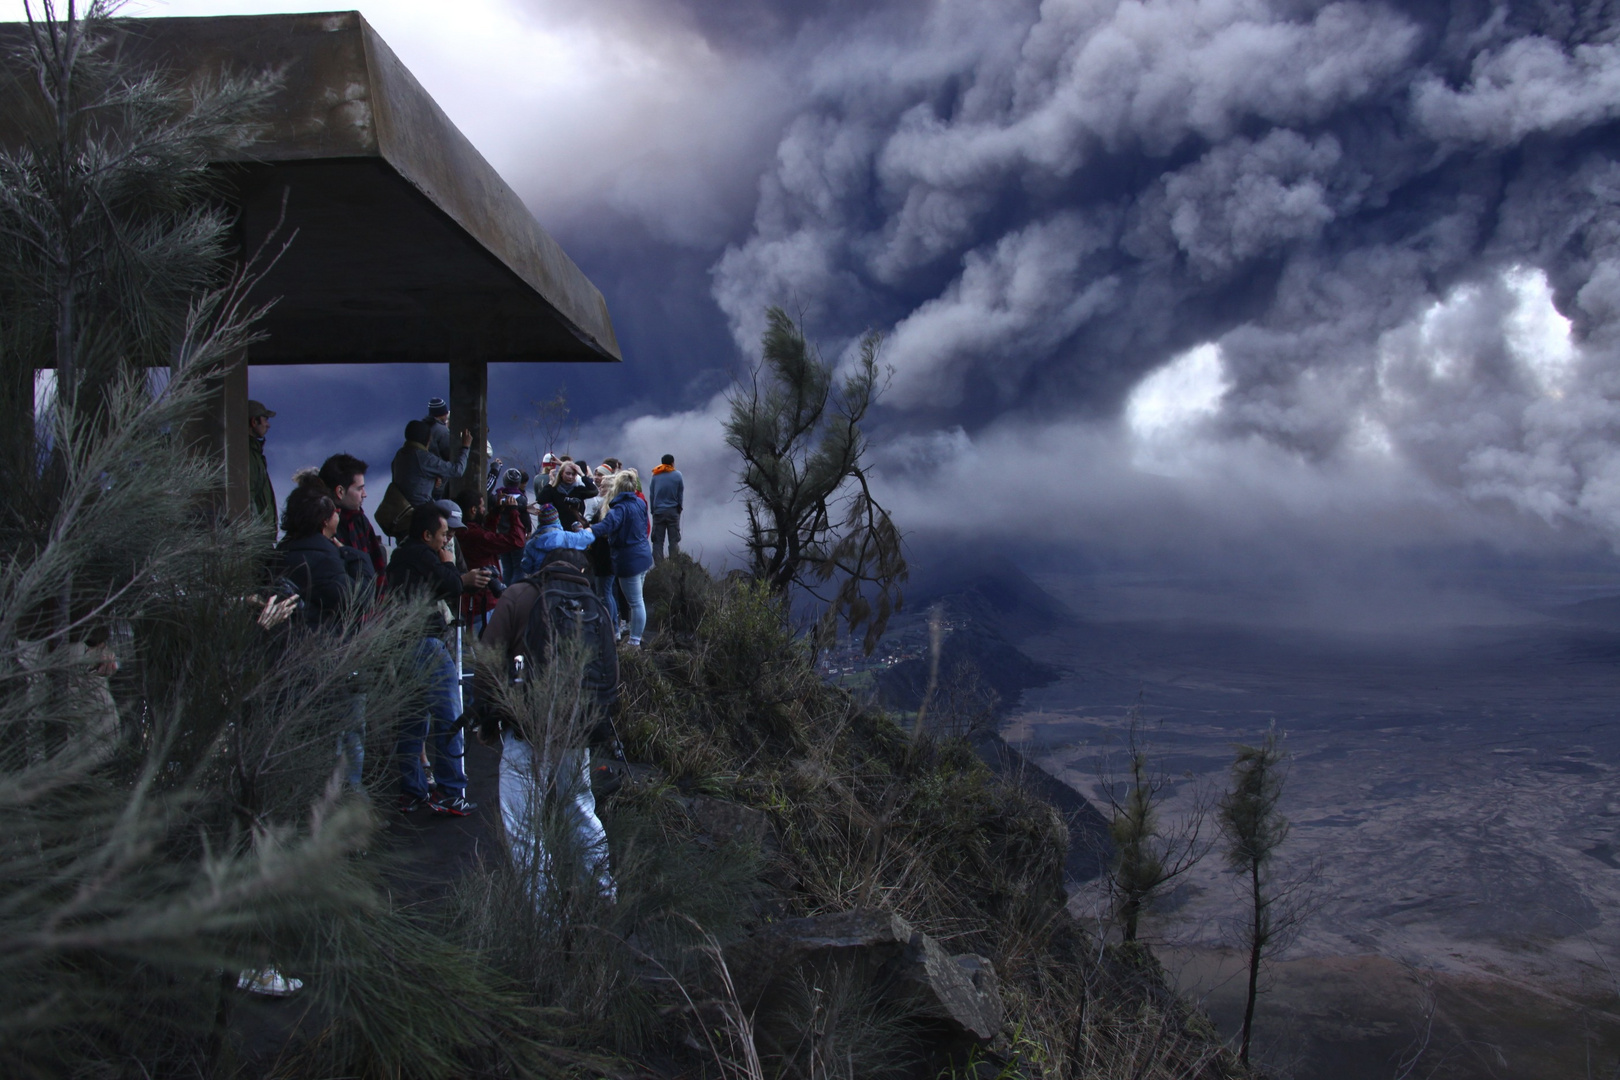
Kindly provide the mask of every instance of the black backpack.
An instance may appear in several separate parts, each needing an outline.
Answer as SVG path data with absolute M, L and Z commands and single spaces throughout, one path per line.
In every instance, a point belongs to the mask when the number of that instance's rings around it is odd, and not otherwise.
M 615 628 L 605 604 L 594 592 L 589 564 L 582 551 L 560 549 L 547 553 L 538 570 L 526 580 L 538 590 L 539 596 L 531 612 L 524 638 L 525 652 L 533 666 L 550 662 L 559 643 L 577 637 L 585 648 L 586 660 L 582 683 L 600 709 L 602 721 L 599 727 L 606 727 L 620 687 Z

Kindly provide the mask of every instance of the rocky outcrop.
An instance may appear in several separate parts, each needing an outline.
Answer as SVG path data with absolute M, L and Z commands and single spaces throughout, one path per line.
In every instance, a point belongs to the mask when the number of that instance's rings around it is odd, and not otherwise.
M 744 1009 L 753 1010 L 784 980 L 803 967 L 829 963 L 843 963 L 859 967 L 884 997 L 908 1008 L 917 1017 L 934 1021 L 961 1037 L 981 1042 L 991 1042 L 1001 1030 L 1005 1013 L 994 968 L 988 959 L 972 954 L 950 955 L 939 943 L 894 914 L 872 910 L 857 910 L 829 915 L 785 920 L 768 925 L 726 951 L 726 959 Z

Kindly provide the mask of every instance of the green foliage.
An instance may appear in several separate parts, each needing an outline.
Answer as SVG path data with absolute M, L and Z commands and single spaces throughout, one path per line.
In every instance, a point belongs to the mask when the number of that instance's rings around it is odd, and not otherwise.
M 1110 806 L 1110 835 L 1115 849 L 1108 880 L 1124 942 L 1135 942 L 1141 916 L 1166 885 L 1195 866 L 1207 852 L 1209 845 L 1200 840 L 1208 804 L 1198 797 L 1185 823 L 1166 832 L 1160 821 L 1159 804 L 1169 781 L 1154 773 L 1141 734 L 1139 721 L 1133 712 L 1127 749 L 1129 770 L 1123 799 L 1117 796 L 1112 781 L 1106 785 Z
M 1285 777 L 1285 759 L 1274 727 L 1260 746 L 1238 746 L 1232 769 L 1232 787 L 1220 801 L 1219 820 L 1225 842 L 1225 855 L 1230 869 L 1245 878 L 1249 916 L 1242 928 L 1241 940 L 1249 955 L 1247 996 L 1240 1043 L 1240 1060 L 1248 1063 L 1261 962 L 1281 930 L 1277 916 L 1278 893 L 1273 887 L 1270 870 L 1277 851 L 1288 836 L 1290 825 L 1279 809 Z
M 671 784 L 660 792 L 709 792 L 767 813 L 776 842 L 764 871 L 774 907 L 786 916 L 831 913 L 866 906 L 891 910 L 958 951 L 979 953 L 993 960 L 1018 1038 L 1015 1054 L 981 1058 L 965 1075 L 995 1076 L 1015 1058 L 1014 1076 L 1217 1076 L 1224 1056 L 1204 1034 L 1184 1029 L 1189 1015 L 1164 992 L 1162 977 L 1100 960 L 1096 945 L 1066 913 L 1061 873 L 1068 840 L 1062 822 L 1044 801 L 991 773 L 964 739 L 938 734 L 962 728 L 943 715 L 909 730 L 817 677 L 809 651 L 785 633 L 776 596 L 752 580 L 735 578 L 689 588 L 703 609 L 695 633 L 659 635 L 650 647 L 624 656 L 625 702 L 619 728 L 633 759 L 653 763 Z M 767 1075 L 789 1077 L 880 1076 L 903 1060 L 918 1061 L 914 1021 L 858 969 L 831 964 L 806 975 L 806 983 L 763 1002 L 750 1030 Z M 1144 1013 L 1134 1004 L 1150 999 L 1160 1002 Z M 1106 1062 L 1130 1064 L 1108 1073 Z
M 874 333 L 863 339 L 859 358 L 850 374 L 839 383 L 832 364 L 823 361 L 785 311 L 772 306 L 762 344 L 762 362 L 747 386 L 732 392 L 726 442 L 742 457 L 741 481 L 749 523 L 746 541 L 754 575 L 780 595 L 797 585 L 827 605 L 820 632 L 829 638 L 841 617 L 852 635 L 865 626 L 865 651 L 870 653 L 902 600 L 900 585 L 909 577 L 899 531 L 871 491 L 862 423 L 882 390 L 877 356 L 881 339 Z
M 268 75 L 242 77 L 223 72 L 210 82 L 187 84 L 160 72 L 135 72 L 120 62 L 111 0 L 92 0 L 77 18 L 57 19 L 53 0 L 43 0 L 23 54 L 9 59 L 3 89 L 18 142 L 0 153 L 0 350 L 33 368 L 56 367 L 60 401 L 93 413 L 108 386 L 126 369 L 170 365 L 198 313 L 197 301 L 231 275 L 231 215 L 212 197 L 220 181 L 210 162 L 255 140 L 255 123 L 277 81 Z M 242 330 L 252 320 L 226 320 Z M 92 396 L 79 403 L 82 388 Z
M 11 439 L 0 463 L 0 731 L 0 1019 L 0 1075 L 217 1076 L 269 1070 L 253 1033 L 281 1023 L 236 988 L 238 974 L 270 966 L 306 981 L 299 1037 L 275 1051 L 277 1076 L 422 1075 L 528 1072 L 534 1018 L 473 954 L 449 946 L 391 900 L 371 803 L 342 784 L 336 748 L 364 693 L 373 762 L 386 764 L 392 719 L 420 708 L 424 685 L 408 661 L 423 611 L 394 602 L 340 634 L 262 625 L 254 592 L 264 581 L 263 535 L 208 513 L 220 465 L 195 454 L 180 433 L 206 407 L 215 373 L 256 336 L 255 315 L 241 300 L 253 279 L 224 265 L 230 219 L 208 202 L 207 159 L 222 142 L 250 137 L 242 123 L 267 84 L 252 80 L 181 89 L 119 68 L 105 5 L 93 4 L 85 21 L 36 24 L 35 50 L 18 60 L 31 86 L 9 88 L 8 102 L 27 99 L 31 141 L 0 158 L 0 369 L 19 377 L 0 396 L 0 429 Z M 57 406 L 35 423 L 29 372 L 57 364 Z M 172 379 L 154 397 L 145 365 L 173 362 Z

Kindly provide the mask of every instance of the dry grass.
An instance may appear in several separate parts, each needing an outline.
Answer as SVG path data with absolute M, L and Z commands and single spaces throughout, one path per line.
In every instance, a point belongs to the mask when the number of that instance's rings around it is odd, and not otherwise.
M 788 913 L 810 915 L 867 906 L 895 912 L 957 952 L 975 952 L 995 962 L 1015 1037 L 959 1075 L 1049 1078 L 1241 1076 L 1211 1031 L 1169 994 L 1151 958 L 1104 949 L 1066 913 L 1062 873 L 1068 835 L 1048 804 L 991 774 L 964 740 L 934 733 L 966 728 L 946 715 L 910 729 L 819 679 L 805 647 L 792 638 L 772 597 L 749 581 L 713 582 L 684 559 L 649 576 L 648 595 L 661 634 L 625 665 L 626 697 L 620 731 L 635 758 L 654 763 L 679 790 L 720 794 L 768 813 L 778 843 L 765 872 Z M 887 1013 L 857 972 L 828 970 L 759 1020 L 767 1075 L 810 1078 L 885 1074 L 907 1037 L 906 1017 Z

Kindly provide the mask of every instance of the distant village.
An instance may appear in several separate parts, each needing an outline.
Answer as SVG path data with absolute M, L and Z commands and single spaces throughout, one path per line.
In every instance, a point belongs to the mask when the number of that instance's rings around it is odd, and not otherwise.
M 873 690 L 881 673 L 907 661 L 927 661 L 929 649 L 929 631 L 928 610 L 899 614 L 892 620 L 884 637 L 870 655 L 865 654 L 860 637 L 841 639 L 839 646 L 822 654 L 817 663 L 817 670 L 825 679 L 847 690 Z M 945 638 L 955 631 L 961 622 L 959 617 L 945 614 L 941 620 Z

